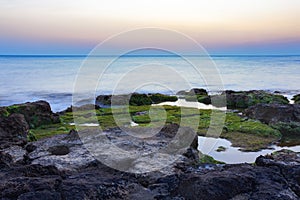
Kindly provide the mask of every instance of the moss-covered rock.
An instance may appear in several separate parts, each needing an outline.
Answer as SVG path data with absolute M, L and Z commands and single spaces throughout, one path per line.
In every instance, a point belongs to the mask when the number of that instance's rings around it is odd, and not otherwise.
M 171 96 L 158 93 L 153 93 L 155 94 L 150 94 L 148 95 L 152 102 L 152 103 L 156 104 L 169 101 L 172 102 L 174 102 L 178 100 L 179 99 L 175 96 Z
M 259 90 L 247 91 L 241 91 L 239 92 L 227 90 L 222 94 L 226 94 L 227 103 L 227 107 L 231 109 L 244 109 L 257 104 L 262 103 L 268 104 L 272 103 L 283 104 L 289 104 L 289 102 L 287 98 L 281 95 L 268 93 L 264 91 Z
M 269 124 L 276 124 L 281 122 L 285 123 L 296 122 L 300 122 L 300 105 L 294 105 L 290 104 L 286 105 L 274 104 L 257 104 L 257 105 L 250 107 L 242 112 L 247 116 L 253 119 L 259 120 L 264 123 Z
M 177 92 L 176 95 L 185 95 L 189 96 L 196 95 L 208 96 L 208 92 L 204 89 L 200 88 L 192 88 L 191 90 L 187 91 L 182 90 L 182 91 Z
M 5 107 L 6 110 L 9 115 L 14 113 L 18 113 L 24 115 L 25 118 L 31 129 L 32 128 L 33 128 L 43 125 L 55 123 L 59 123 L 60 121 L 59 116 L 51 111 L 51 108 L 49 103 L 45 101 L 38 101 L 34 102 L 29 102 L 21 104 L 16 104 L 11 106 Z
M 156 104 L 164 102 L 169 101 L 173 102 L 178 100 L 179 99 L 175 96 L 166 95 L 158 93 L 148 94 L 132 93 L 134 94 L 118 95 L 113 95 L 115 96 L 109 95 L 101 95 L 96 98 L 96 104 L 102 106 L 109 106 L 112 104 L 112 100 L 114 105 L 127 105 L 129 100 L 129 105 L 134 106 L 138 106 Z
M 193 96 L 191 95 L 187 95 L 186 97 L 185 95 L 185 100 L 188 101 L 193 102 L 198 101 L 199 103 L 208 104 L 206 105 L 211 104 L 211 98 L 209 96 L 201 95 L 197 95 Z
M 205 154 L 201 154 L 200 157 L 199 163 L 204 164 L 225 164 L 225 163 L 214 159 L 213 157 Z
M 184 97 L 186 101 L 189 101 L 193 102 L 197 101 L 201 103 L 207 104 L 211 104 L 211 99 L 206 90 L 201 88 L 194 88 L 189 91 L 180 91 L 176 94 Z
M 273 127 L 281 132 L 283 135 L 288 136 L 294 135 L 299 136 L 300 136 L 300 123 L 298 122 L 292 122 L 288 123 L 280 122 L 281 123 L 274 124 Z
M 295 95 L 292 99 L 293 100 L 295 104 L 300 104 L 300 94 Z

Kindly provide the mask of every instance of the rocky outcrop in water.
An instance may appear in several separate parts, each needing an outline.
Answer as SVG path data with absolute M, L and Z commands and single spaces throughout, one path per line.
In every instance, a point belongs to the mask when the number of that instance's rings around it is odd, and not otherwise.
M 173 102 L 178 100 L 179 99 L 175 96 L 166 95 L 158 93 L 141 94 L 139 93 L 131 93 L 133 94 L 115 95 L 101 95 L 97 96 L 96 100 L 96 104 L 102 106 L 109 106 L 112 104 L 112 100 L 114 105 L 126 105 L 128 104 L 134 106 L 147 105 L 156 104 L 164 102 L 169 101 Z
M 187 101 L 197 102 L 197 101 L 204 104 L 211 104 L 211 99 L 206 90 L 201 88 L 192 88 L 191 90 L 187 91 L 179 91 L 175 94 L 181 96 L 181 99 L 183 96 L 186 100 Z
M 264 91 L 259 90 L 245 91 L 234 91 L 228 90 L 223 93 L 226 94 L 227 103 L 227 107 L 231 109 L 244 109 L 254 105 L 262 103 L 269 104 L 275 103 L 280 104 L 288 104 L 289 102 L 287 98 L 281 95 L 268 93 Z

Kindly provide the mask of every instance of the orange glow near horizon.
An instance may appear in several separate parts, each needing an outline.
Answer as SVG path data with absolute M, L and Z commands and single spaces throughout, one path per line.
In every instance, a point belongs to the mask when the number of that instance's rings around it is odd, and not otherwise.
M 43 1 L 33 0 L 24 1 L 18 0 L 0 2 L 0 38 L 20 38 L 26 40 L 57 41 L 61 41 L 73 43 L 97 43 L 116 33 L 132 29 L 144 27 L 158 27 L 177 30 L 192 37 L 202 44 L 210 46 L 220 46 L 244 44 L 250 43 L 281 42 L 287 41 L 300 40 L 300 1 L 296 0 L 267 0 L 263 1 L 255 0 L 248 0 L 240 1 L 236 0 L 226 1 L 222 0 L 200 1 L 193 0 L 189 1 L 175 0 L 152 1 L 148 0 L 113 0 L 102 2 L 95 0 L 86 1 L 68 0 L 63 1 L 55 0 L 47 0 Z

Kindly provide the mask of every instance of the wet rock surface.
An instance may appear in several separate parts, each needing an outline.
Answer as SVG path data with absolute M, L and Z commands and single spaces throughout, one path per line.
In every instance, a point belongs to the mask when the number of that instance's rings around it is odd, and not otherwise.
M 93 157 L 83 145 L 76 131 L 72 131 L 68 134 L 56 136 L 28 144 L 24 147 L 14 146 L 1 150 L 0 169 L 0 193 L 2 199 L 201 199 L 205 200 L 244 199 L 280 199 L 295 200 L 300 198 L 300 154 L 288 151 L 281 151 L 273 155 L 257 157 L 256 165 L 248 164 L 227 165 L 197 164 L 195 156 L 196 152 L 194 148 L 185 149 L 187 152 L 193 150 L 194 157 L 181 156 L 175 163 L 163 169 L 146 173 L 137 174 L 119 171 L 106 166 Z M 172 133 L 165 133 L 179 130 L 177 126 L 171 126 L 165 128 L 151 139 L 144 140 L 143 144 L 133 140 L 128 142 L 128 137 L 122 130 L 112 129 L 104 134 L 110 133 L 109 138 L 117 145 L 125 146 L 124 148 L 129 151 L 136 149 L 143 152 L 155 151 L 164 144 L 158 141 L 168 142 Z M 143 162 L 148 163 L 141 159 L 139 163 Z
M 291 104 L 287 105 L 273 104 L 259 104 L 246 109 L 244 112 L 245 115 L 251 118 L 256 119 L 268 124 L 275 124 L 281 122 L 287 123 L 294 122 L 300 122 L 300 105 L 295 105 Z

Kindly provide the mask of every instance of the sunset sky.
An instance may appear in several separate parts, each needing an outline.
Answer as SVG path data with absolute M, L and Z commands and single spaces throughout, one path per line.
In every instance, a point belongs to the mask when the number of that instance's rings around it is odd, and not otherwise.
M 300 0 L 202 0 L 111 0 L 107 1 L 91 0 L 86 1 L 72 0 L 0 0 L 0 54 L 87 54 L 97 44 L 113 34 L 137 28 L 150 27 L 166 28 L 181 32 L 193 38 L 206 48 L 210 54 L 300 54 Z

